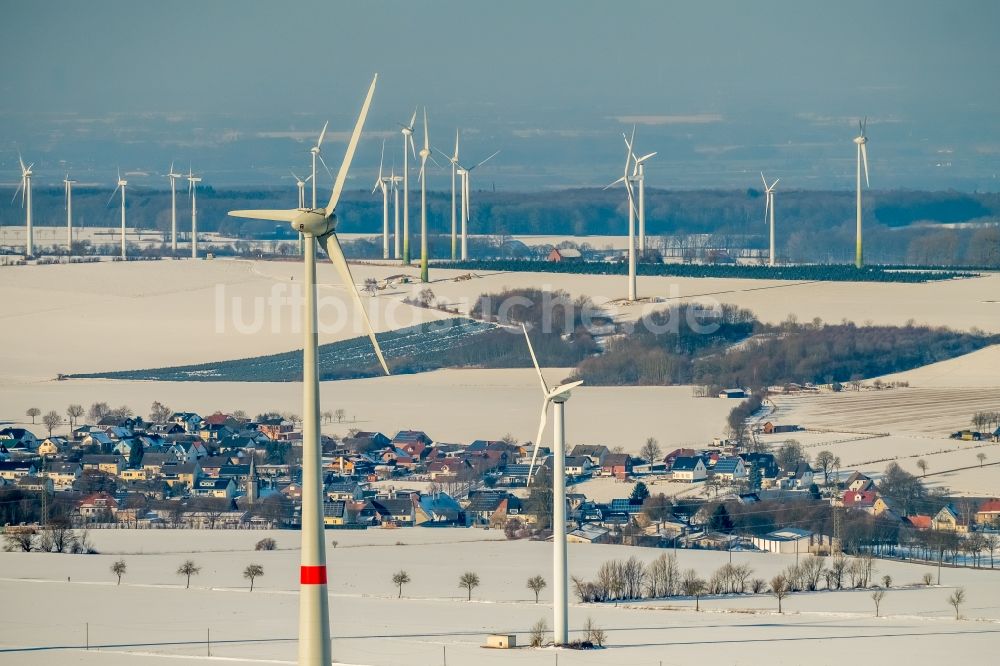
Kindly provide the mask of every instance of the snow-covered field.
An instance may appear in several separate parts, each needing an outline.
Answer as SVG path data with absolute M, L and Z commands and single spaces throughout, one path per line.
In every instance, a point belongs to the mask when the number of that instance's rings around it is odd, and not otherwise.
M 193 663 L 295 663 L 297 532 L 172 531 L 121 531 L 91 532 L 100 556 L 0 553 L 0 663 L 35 665 L 62 663 L 90 665 Z M 589 617 L 608 632 L 608 649 L 593 652 L 557 651 L 560 665 L 721 663 L 746 664 L 841 664 L 846 653 L 888 657 L 906 664 L 978 663 L 1000 649 L 1000 572 L 944 568 L 941 587 L 915 586 L 928 567 L 890 562 L 876 562 L 876 578 L 892 575 L 894 589 L 887 592 L 877 619 L 868 591 L 801 593 L 787 598 L 780 616 L 773 598 L 763 595 L 701 600 L 701 613 L 685 598 L 615 605 L 570 605 L 570 624 L 574 636 Z M 555 664 L 555 649 L 484 650 L 480 647 L 490 632 L 515 632 L 524 643 L 530 626 L 543 617 L 551 623 L 551 585 L 543 591 L 538 606 L 524 584 L 529 575 L 551 576 L 550 544 L 502 541 L 497 531 L 414 529 L 327 532 L 339 545 L 329 550 L 334 657 L 340 663 L 372 665 L 448 664 Z M 569 550 L 571 574 L 592 577 L 603 560 L 633 555 L 650 562 L 662 550 L 575 544 Z M 795 557 L 733 552 L 733 561 L 750 563 L 756 577 L 769 579 Z M 681 568 L 696 568 L 704 577 L 729 559 L 726 552 L 679 551 Z M 469 603 L 457 583 L 460 573 L 475 570 L 482 580 Z M 968 599 L 958 622 L 946 600 L 956 585 L 966 587 Z M 187 558 L 203 568 L 187 590 L 174 570 Z M 240 573 L 248 563 L 260 563 L 266 571 L 250 593 Z M 280 550 L 254 553 L 252 544 L 267 534 L 276 537 Z M 390 576 L 404 568 L 412 578 L 399 600 Z M 108 567 L 121 558 L 129 565 L 121 587 L 116 586 Z M 212 659 L 207 658 L 206 637 L 210 630 Z M 89 622 L 91 651 L 84 651 Z

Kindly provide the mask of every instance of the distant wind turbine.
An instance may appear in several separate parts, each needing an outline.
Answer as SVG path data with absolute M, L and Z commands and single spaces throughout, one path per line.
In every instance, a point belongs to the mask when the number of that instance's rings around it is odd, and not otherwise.
M 527 328 L 522 325 L 529 351 L 541 385 L 543 397 L 539 426 L 528 474 L 528 485 L 532 482 L 534 467 L 546 425 L 549 404 L 554 404 L 552 485 L 553 511 L 552 527 L 553 535 L 553 640 L 556 645 L 568 644 L 568 574 L 566 529 L 565 442 L 565 403 L 569 399 L 571 390 L 583 384 L 579 381 L 557 386 L 550 390 L 543 376 L 528 335 Z
M 635 229 L 636 211 L 633 188 L 631 182 L 630 166 L 633 158 L 633 146 L 635 130 L 633 126 L 631 139 L 623 134 L 626 145 L 626 160 L 623 175 L 603 189 L 608 189 L 619 183 L 624 183 L 627 194 L 629 222 L 628 245 L 628 274 L 627 297 L 628 302 L 633 302 L 637 299 L 636 255 Z
M 26 166 L 19 152 L 19 163 L 22 175 L 20 183 L 12 198 L 12 203 L 17 197 L 19 191 L 22 197 L 21 202 L 26 211 L 26 245 L 25 254 L 26 258 L 34 257 L 33 241 L 32 198 L 32 192 L 31 181 L 33 174 L 32 169 L 34 163 Z
M 393 216 L 394 220 L 393 233 L 393 259 L 399 259 L 401 255 L 400 211 L 400 199 L 399 195 L 400 189 L 399 185 L 403 180 L 401 176 L 395 175 L 394 166 L 393 166 L 389 180 L 391 184 L 393 196 Z
M 198 253 L 197 216 L 197 185 L 203 179 L 194 175 L 189 166 L 189 173 L 187 176 L 189 193 L 191 201 L 191 220 L 192 224 L 191 239 L 191 250 L 193 259 L 198 259 Z
M 120 214 L 121 222 L 121 257 L 123 260 L 127 259 L 126 234 L 126 193 L 127 181 L 122 178 L 119 168 L 116 188 L 112 193 L 106 205 L 110 205 L 116 193 L 120 190 L 121 194 L 121 210 Z
M 776 255 L 775 250 L 775 225 L 774 202 L 774 191 L 775 187 L 781 178 L 776 179 L 769 187 L 762 171 L 761 176 L 765 189 L 766 202 L 765 203 L 765 223 L 768 224 L 768 214 L 770 214 L 769 221 L 770 232 L 769 255 L 769 266 L 774 268 Z
M 411 264 L 411 259 L 409 243 L 410 239 L 409 222 L 409 190 L 408 177 L 409 169 L 408 165 L 409 153 L 413 153 L 416 158 L 414 143 L 412 137 L 416 121 L 417 109 L 415 108 L 408 125 L 400 125 L 403 138 L 403 172 L 402 176 L 403 198 L 403 213 L 402 264 L 407 265 Z
M 494 157 L 500 153 L 499 149 L 485 159 L 477 163 L 470 167 L 464 167 L 456 161 L 456 173 L 461 178 L 462 196 L 461 243 L 461 260 L 464 261 L 468 260 L 468 227 L 471 211 L 470 197 L 471 189 L 470 180 L 472 171 L 488 162 Z
M 321 150 L 321 146 L 325 137 L 326 132 L 328 125 L 328 121 L 324 124 L 316 144 L 310 148 L 312 172 L 311 170 L 312 187 L 311 208 L 316 210 L 317 206 L 316 189 L 317 165 L 316 167 L 317 157 L 322 163 Z
M 72 254 L 73 235 L 72 226 L 72 185 L 78 181 L 69 179 L 68 172 L 63 182 L 64 186 L 65 206 L 67 223 L 67 256 Z
M 457 209 L 457 189 L 456 182 L 457 170 L 459 167 L 459 131 L 456 127 L 454 153 L 450 156 L 445 154 L 439 150 L 442 155 L 447 158 L 451 165 L 451 260 L 454 261 L 458 258 Z
M 310 181 L 316 182 L 312 174 L 304 180 L 299 177 L 292 171 L 290 171 L 291 174 L 296 181 L 298 193 L 298 209 L 306 209 L 305 204 L 305 184 Z
M 377 190 L 381 190 L 383 202 L 383 259 L 389 259 L 389 190 L 390 178 L 383 175 L 383 170 L 385 146 L 385 142 L 383 139 L 378 175 L 372 191 L 373 195 Z
M 633 161 L 633 181 L 638 183 L 638 249 L 640 254 L 645 253 L 646 249 L 645 216 L 645 193 L 644 195 L 645 162 L 656 155 L 658 152 L 652 152 L 641 157 L 637 157 L 634 152 L 634 144 L 630 149 Z
M 866 144 L 868 140 L 866 132 L 867 116 L 863 122 L 859 120 L 859 135 L 853 139 L 857 146 L 856 193 L 856 267 L 860 269 L 863 265 L 862 232 L 862 196 L 861 177 L 862 163 L 864 167 L 865 181 L 866 187 L 870 187 Z
M 185 176 L 179 173 L 174 173 L 174 163 L 172 162 L 167 176 L 170 180 L 171 196 L 171 250 L 176 256 L 177 248 L 177 226 L 176 203 L 176 180 Z
M 428 235 L 426 193 L 426 178 L 427 174 L 426 165 L 431 153 L 429 143 L 429 137 L 426 107 L 423 109 L 423 144 L 419 154 L 421 162 L 419 174 L 421 189 L 421 251 L 420 274 L 421 282 L 425 283 L 429 282 L 428 255 Z

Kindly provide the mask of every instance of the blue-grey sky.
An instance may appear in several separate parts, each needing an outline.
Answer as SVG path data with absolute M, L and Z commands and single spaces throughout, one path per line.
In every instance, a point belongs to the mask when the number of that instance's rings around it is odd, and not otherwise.
M 407 118 L 415 105 L 427 105 L 433 142 L 447 148 L 461 125 L 468 160 L 503 150 L 478 181 L 516 190 L 603 184 L 618 176 L 625 154 L 620 132 L 638 123 L 639 151 L 661 151 L 646 171 L 654 186 L 685 188 L 753 186 L 761 168 L 795 188 L 849 188 L 852 184 L 856 117 L 868 114 L 873 186 L 997 190 L 1000 167 L 1000 39 L 1000 3 L 990 0 L 940 1 L 581 2 L 556 1 L 322 2 L 175 1 L 163 2 L 4 0 L 0 30 L 0 182 L 16 180 L 16 146 L 55 182 L 67 169 L 99 181 L 120 165 L 127 171 L 163 172 L 171 159 L 200 168 L 209 184 L 272 183 L 290 167 L 306 170 L 308 142 L 328 118 L 333 132 L 324 152 L 333 167 L 371 74 L 379 71 L 380 82 L 354 179 L 359 187 L 373 178 L 383 135 L 388 138 L 389 161 L 402 150 L 395 124 Z

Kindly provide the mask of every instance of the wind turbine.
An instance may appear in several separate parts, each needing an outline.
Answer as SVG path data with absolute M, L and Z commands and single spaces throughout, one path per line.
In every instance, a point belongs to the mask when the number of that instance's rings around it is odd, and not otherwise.
M 27 259 L 34 255 L 33 246 L 32 196 L 31 179 L 33 174 L 32 169 L 34 162 L 26 167 L 20 154 L 19 152 L 19 164 L 21 169 L 22 175 L 21 181 L 12 198 L 12 204 L 20 190 L 22 197 L 22 207 L 26 209 L 26 247 L 25 254 Z
M 355 126 L 326 207 L 307 210 L 241 210 L 228 212 L 232 216 L 286 222 L 308 239 L 309 248 L 304 254 L 305 288 L 303 370 L 303 402 L 301 546 L 299 635 L 299 665 L 304 666 L 330 665 L 331 661 L 326 563 L 322 504 L 323 500 L 319 414 L 319 404 L 316 267 L 315 246 L 317 241 L 323 246 L 360 314 L 381 365 L 388 375 L 388 368 L 364 308 L 335 231 L 337 222 L 335 212 L 369 109 L 377 80 L 377 74 L 371 84 Z
M 403 195 L 403 237 L 402 242 L 403 246 L 402 257 L 402 263 L 408 266 L 411 262 L 409 243 L 410 239 L 409 226 L 409 216 L 408 155 L 407 148 L 416 156 L 414 145 L 412 137 L 416 120 L 417 109 L 415 108 L 408 125 L 401 125 L 401 132 L 403 136 L 403 173 L 402 177 Z
M 546 424 L 549 404 L 554 404 L 553 445 L 553 466 L 551 471 L 553 487 L 553 603 L 554 623 L 553 640 L 556 645 L 568 645 L 568 580 L 566 522 L 565 453 L 565 403 L 569 399 L 571 390 L 584 382 L 579 381 L 557 386 L 550 390 L 544 379 L 528 335 L 527 328 L 522 324 L 529 351 L 541 385 L 543 397 L 539 427 L 528 475 L 528 484 L 532 482 L 534 466 Z
M 384 154 L 385 148 L 385 142 L 383 139 L 378 176 L 372 191 L 372 195 L 377 190 L 381 190 L 383 202 L 383 259 L 389 259 L 389 188 L 390 178 L 383 175 Z
M 468 258 L 468 224 L 470 217 L 470 194 L 471 190 L 470 185 L 470 180 L 471 172 L 489 161 L 501 151 L 497 150 L 487 158 L 476 164 L 470 167 L 464 167 L 456 161 L 456 173 L 461 177 L 462 195 L 461 249 L 461 260 L 465 262 Z
M 174 172 L 174 163 L 172 162 L 167 176 L 170 180 L 171 196 L 171 250 L 176 256 L 177 248 L 177 228 L 176 205 L 176 180 L 184 177 L 183 174 Z
M 312 170 L 311 174 L 312 184 L 312 202 L 311 209 L 317 209 L 316 188 L 316 167 L 317 157 L 322 163 L 321 150 L 321 146 L 325 136 L 328 124 L 328 120 L 322 129 L 317 142 L 315 146 L 310 149 Z
M 421 253 L 420 274 L 421 282 L 429 283 L 428 258 L 428 239 L 426 193 L 426 166 L 427 160 L 431 153 L 430 149 L 426 108 L 424 106 L 423 115 L 423 145 L 419 153 L 421 162 L 419 174 L 421 189 Z
M 127 259 L 126 244 L 126 193 L 127 181 L 122 178 L 119 168 L 116 188 L 112 193 L 106 205 L 110 204 L 116 193 L 120 190 L 121 192 L 121 257 L 123 260 Z
M 393 196 L 393 215 L 394 219 L 393 236 L 393 259 L 399 259 L 401 255 L 400 213 L 399 190 L 400 192 L 399 184 L 403 181 L 402 177 L 395 175 L 393 166 L 389 180 L 392 188 Z
M 459 131 L 456 127 L 455 140 L 455 146 L 453 155 L 449 156 L 440 151 L 443 156 L 447 158 L 451 165 L 451 260 L 455 261 L 458 255 L 457 250 L 458 250 L 457 243 L 458 238 L 457 229 L 457 192 L 456 181 L 457 171 L 459 167 Z M 464 186 L 464 176 L 462 180 Z M 464 189 L 463 190 L 463 199 L 464 197 Z
M 72 185 L 78 181 L 69 179 L 69 173 L 64 180 L 65 196 L 65 206 L 67 218 L 67 254 L 71 256 L 73 239 L 72 228 Z
M 310 175 L 304 180 L 300 178 L 292 171 L 290 171 L 291 174 L 296 181 L 298 193 L 298 209 L 306 209 L 305 202 L 305 194 L 304 190 L 306 183 L 311 180 L 315 183 L 314 176 Z
M 631 139 L 623 134 L 626 145 L 626 160 L 623 175 L 603 189 L 608 189 L 619 183 L 624 183 L 627 192 L 629 221 L 628 248 L 628 292 L 627 299 L 630 303 L 637 299 L 636 276 L 636 254 L 635 231 L 636 210 L 633 191 L 629 169 L 633 155 L 632 148 L 635 130 L 633 126 Z
M 194 175 L 189 166 L 189 173 L 187 176 L 189 193 L 191 200 L 191 219 L 192 223 L 191 240 L 191 250 L 193 259 L 197 259 L 198 255 L 197 218 L 197 184 L 203 179 Z
M 770 213 L 769 223 L 770 229 L 769 260 L 769 267 L 775 267 L 775 229 L 774 206 L 774 189 L 780 178 L 776 179 L 769 187 L 762 171 L 761 176 L 765 189 L 766 200 L 765 205 L 765 223 L 768 224 L 768 214 Z
M 863 265 L 862 234 L 862 195 L 861 178 L 862 162 L 864 167 L 865 181 L 866 187 L 870 187 L 866 144 L 868 140 L 866 133 L 867 117 L 863 121 L 859 121 L 859 135 L 853 139 L 857 146 L 856 193 L 856 267 L 860 269 Z

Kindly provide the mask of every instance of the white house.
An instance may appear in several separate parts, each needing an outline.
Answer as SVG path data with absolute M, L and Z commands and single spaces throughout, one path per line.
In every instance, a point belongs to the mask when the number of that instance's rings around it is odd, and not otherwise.
M 707 471 L 704 459 L 700 456 L 680 456 L 675 459 L 671 469 L 672 473 L 672 481 L 691 482 L 703 481 L 707 476 Z

